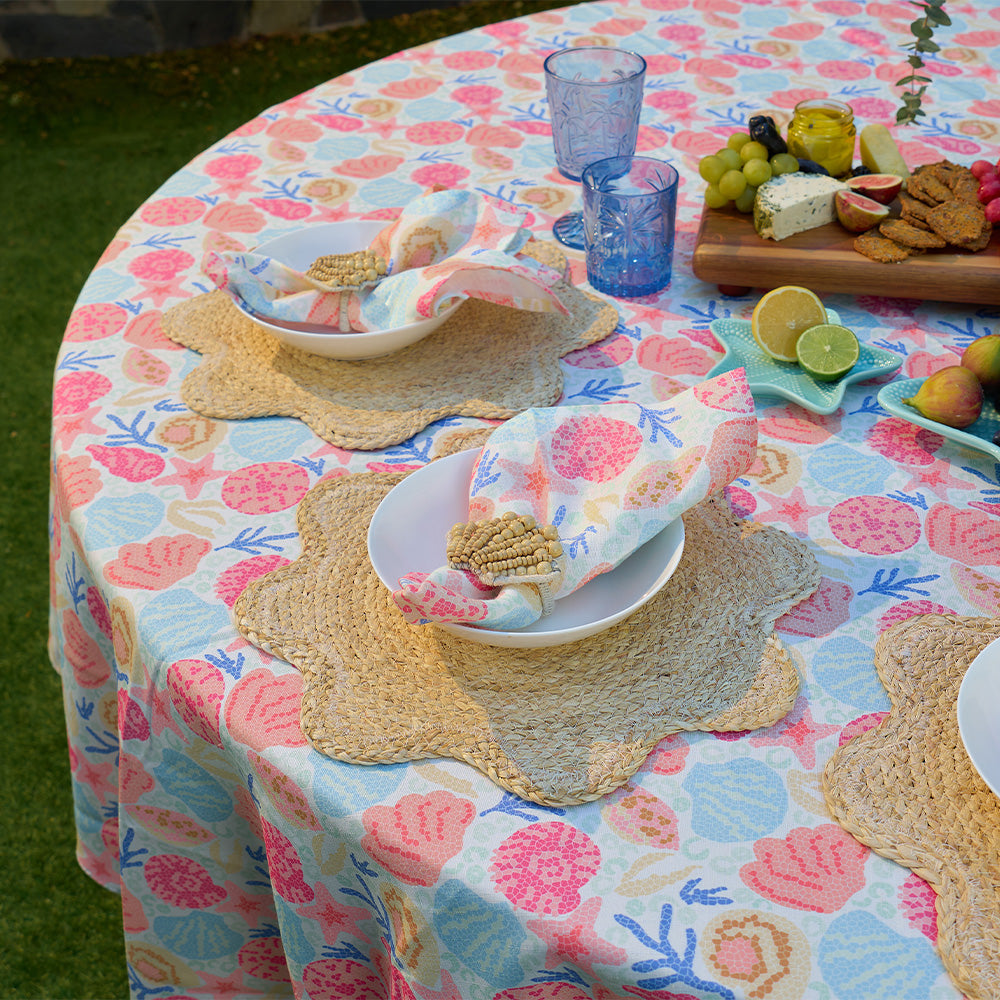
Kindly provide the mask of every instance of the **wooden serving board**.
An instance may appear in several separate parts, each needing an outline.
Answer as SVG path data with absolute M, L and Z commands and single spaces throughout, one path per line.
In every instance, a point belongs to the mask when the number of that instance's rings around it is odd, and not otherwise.
M 777 241 L 759 238 L 753 226 L 752 217 L 729 209 L 704 209 L 701 219 L 692 263 L 694 274 L 701 280 L 717 284 L 767 289 L 786 284 L 802 285 L 818 292 L 835 292 L 979 304 L 1000 304 L 1000 228 L 995 229 L 989 246 L 977 253 L 933 251 L 893 264 L 874 262 L 852 249 L 854 236 L 836 222 Z

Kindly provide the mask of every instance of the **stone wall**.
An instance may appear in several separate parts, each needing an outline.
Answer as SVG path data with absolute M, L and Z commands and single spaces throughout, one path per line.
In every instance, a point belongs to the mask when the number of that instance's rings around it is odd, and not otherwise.
M 253 36 L 294 33 L 321 30 L 387 18 L 401 13 L 456 6 L 469 0 L 0 0 L 0 59 L 25 59 L 137 55 L 245 40 Z

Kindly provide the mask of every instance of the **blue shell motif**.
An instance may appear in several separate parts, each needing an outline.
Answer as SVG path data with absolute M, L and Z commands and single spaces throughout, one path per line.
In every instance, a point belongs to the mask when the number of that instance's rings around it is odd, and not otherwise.
M 158 916 L 153 921 L 153 928 L 162 943 L 167 949 L 188 960 L 210 960 L 231 957 L 244 941 L 243 936 L 230 929 L 222 916 L 198 911 L 194 911 L 184 916 Z
M 840 1000 L 852 1000 L 862 996 L 868 1000 L 926 1000 L 935 982 L 942 973 L 940 960 L 929 942 L 923 937 L 905 937 L 897 933 L 871 915 L 862 911 L 839 916 L 832 922 L 819 943 L 818 961 L 826 981 Z
M 693 832 L 708 840 L 723 843 L 731 843 L 756 840 L 773 832 L 783 819 L 787 808 L 787 792 L 779 775 L 766 765 L 750 758 L 721 764 L 696 764 L 684 780 L 683 786 L 693 799 L 691 820 Z
M 523 981 L 524 973 L 518 960 L 518 955 L 527 935 L 510 910 L 489 904 L 458 880 L 449 880 L 440 887 L 435 895 L 433 921 L 442 943 L 466 965 L 498 990 L 517 985 Z

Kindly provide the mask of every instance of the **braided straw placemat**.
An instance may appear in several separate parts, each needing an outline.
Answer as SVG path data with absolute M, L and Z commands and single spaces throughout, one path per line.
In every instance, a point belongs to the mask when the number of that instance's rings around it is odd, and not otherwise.
M 367 360 L 340 360 L 314 355 L 285 344 L 241 313 L 223 291 L 205 293 L 171 307 L 162 318 L 166 336 L 204 355 L 201 364 L 185 377 L 180 396 L 190 409 L 209 417 L 235 419 L 277 415 L 298 417 L 327 442 L 347 449 L 376 450 L 403 442 L 433 422 L 450 415 L 504 420 L 526 409 L 556 403 L 564 389 L 559 357 L 603 339 L 615 330 L 619 317 L 614 305 L 574 287 L 565 277 L 553 287 L 570 314 L 530 312 L 470 298 L 427 338 L 391 354 Z M 522 251 L 566 274 L 566 257 L 555 244 L 532 241 Z
M 437 627 L 408 625 L 370 565 L 365 537 L 372 514 L 385 494 L 403 478 L 401 474 L 367 473 L 319 482 L 302 501 L 297 514 L 303 552 L 298 560 L 250 583 L 233 609 L 239 631 L 253 643 L 290 661 L 305 675 L 300 724 L 314 748 L 339 760 L 363 763 L 396 762 L 439 756 L 464 760 L 515 795 L 546 805 L 566 805 L 596 799 L 626 782 L 663 737 L 681 730 L 738 731 L 773 725 L 793 707 L 799 683 L 795 667 L 771 629 L 776 619 L 819 587 L 820 569 L 805 544 L 776 529 L 737 520 L 723 499 L 704 502 L 685 516 L 686 545 L 679 567 L 660 594 L 633 615 L 603 633 L 567 645 L 535 649 L 496 647 L 470 642 Z
M 824 793 L 835 820 L 858 840 L 927 880 L 937 893 L 938 951 L 957 988 L 971 1000 L 996 999 L 1000 975 L 1000 803 L 967 758 L 958 728 L 956 705 L 960 684 L 974 657 L 1000 634 L 1000 619 L 934 615 L 915 616 L 883 632 L 875 646 L 875 665 L 891 700 L 891 712 L 878 727 L 859 735 L 837 750 L 824 771 Z

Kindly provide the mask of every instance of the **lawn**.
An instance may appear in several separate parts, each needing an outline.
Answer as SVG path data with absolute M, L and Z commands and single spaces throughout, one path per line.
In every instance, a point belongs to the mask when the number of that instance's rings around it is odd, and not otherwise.
M 47 532 L 50 399 L 53 366 L 65 326 L 80 288 L 117 230 L 152 192 L 202 150 L 262 110 L 319 83 L 404 48 L 486 24 L 565 4 L 565 0 L 485 0 L 460 7 L 419 13 L 321 34 L 253 40 L 237 45 L 143 57 L 0 62 L 0 189 L 3 205 L 0 268 L 0 336 L 7 361 L 0 387 L 0 469 L 0 557 L 3 567 L 4 696 L 0 700 L 0 729 L 4 734 L 0 797 L 6 806 L 0 823 L 6 884 L 0 903 L 0 997 L 24 1000 L 92 1000 L 128 997 L 119 899 L 88 879 L 76 864 L 69 774 L 60 685 L 47 657 Z

